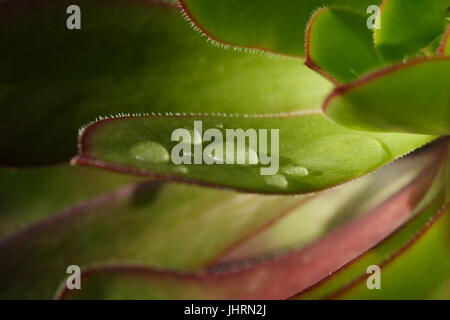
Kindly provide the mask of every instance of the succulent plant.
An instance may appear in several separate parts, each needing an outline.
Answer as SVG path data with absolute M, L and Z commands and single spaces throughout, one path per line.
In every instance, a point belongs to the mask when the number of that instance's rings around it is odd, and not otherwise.
M 67 298 L 118 299 L 414 299 L 450 298 L 449 185 L 448 135 L 450 131 L 450 53 L 449 0 L 257 0 L 189 0 L 171 1 L 141 0 L 0 0 L 0 103 L 2 110 L 0 150 L 0 262 L 0 298 L 31 299 Z M 204 155 L 206 138 L 193 129 L 197 122 L 219 134 L 234 130 L 276 130 L 280 150 L 265 150 L 267 156 L 279 155 L 279 172 L 264 176 L 260 164 L 227 164 L 199 162 L 179 165 L 170 160 L 176 128 L 192 130 L 190 147 Z M 81 290 L 67 288 L 69 265 L 81 267 Z M 67 25 L 70 4 L 80 7 L 82 27 L 71 30 Z M 370 286 L 372 271 L 381 273 L 381 288 Z M 244 157 L 259 159 L 265 153 L 252 154 L 250 148 Z

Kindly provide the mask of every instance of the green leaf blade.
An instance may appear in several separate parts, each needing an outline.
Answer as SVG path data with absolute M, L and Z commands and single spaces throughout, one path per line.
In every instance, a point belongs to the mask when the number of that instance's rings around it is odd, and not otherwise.
M 26 227 L 35 222 L 45 218 L 52 214 L 63 211 L 75 203 L 86 201 L 91 198 L 110 192 L 120 187 L 135 183 L 141 180 L 134 177 L 121 175 L 99 170 L 79 167 L 69 167 L 69 165 L 62 165 L 53 167 L 18 170 L 0 168 L 0 178 L 3 182 L 0 188 L 0 239 Z
M 252 0 L 244 2 L 237 0 L 215 2 L 204 0 L 181 0 L 180 2 L 188 19 L 192 21 L 195 26 L 212 40 L 220 44 L 273 52 L 284 55 L 300 57 L 304 56 L 304 41 L 303 37 L 307 23 L 312 13 L 321 6 L 338 5 L 345 7 L 350 7 L 361 12 L 365 12 L 366 8 L 374 2 L 369 0 L 309 0 L 305 1 L 287 0 L 280 2 L 269 0 Z
M 307 247 L 262 263 L 245 264 L 243 268 L 239 268 L 239 263 L 235 266 L 227 266 L 207 272 L 180 274 L 164 271 L 160 271 L 141 265 L 102 265 L 86 269 L 82 275 L 86 282 L 85 290 L 61 290 L 57 296 L 68 299 L 93 299 L 118 298 L 133 299 L 139 297 L 154 299 L 282 299 L 290 297 L 294 292 L 310 286 L 350 260 L 359 256 L 388 236 L 401 225 L 407 222 L 422 205 L 430 202 L 428 188 L 438 171 L 435 163 L 427 169 L 409 185 L 391 198 L 366 215 L 347 224 Z M 414 223 L 405 236 L 408 240 L 426 225 L 430 218 L 425 213 L 419 223 Z M 436 188 L 442 199 L 442 184 Z M 393 246 L 398 249 L 398 241 Z M 426 213 L 433 215 L 435 211 Z M 442 159 L 436 161 L 442 164 Z M 325 252 L 327 259 L 323 259 Z
M 11 235 L 0 240 L 0 258 L 3 262 L 0 268 L 0 276 L 3 286 L 0 294 L 1 298 L 30 299 L 51 299 L 60 281 L 66 274 L 66 267 L 74 263 L 82 267 L 100 263 L 109 263 L 113 262 L 142 264 L 157 269 L 168 269 L 180 272 L 195 272 L 204 268 L 221 253 L 242 239 L 257 232 L 260 228 L 299 206 L 306 199 L 293 197 L 266 197 L 258 195 L 244 195 L 232 192 L 172 184 L 163 184 L 156 182 L 143 182 L 123 187 L 108 193 L 79 202 L 66 209 L 48 216 Z M 19 277 L 11 276 L 12 272 Z M 32 283 L 25 279 L 33 279 Z
M 186 115 L 172 116 L 119 117 L 101 121 L 89 126 L 80 137 L 80 155 L 73 160 L 76 164 L 88 165 L 141 176 L 154 177 L 170 181 L 186 182 L 218 187 L 223 187 L 250 192 L 285 194 L 306 193 L 322 190 L 351 180 L 366 174 L 391 161 L 434 139 L 432 136 L 416 135 L 364 133 L 347 129 L 333 123 L 317 113 L 301 113 L 288 115 L 238 117 L 234 116 L 192 116 Z M 267 140 L 267 153 L 278 143 L 278 154 L 274 153 L 270 164 L 263 165 L 261 161 L 252 165 L 239 165 L 226 162 L 226 139 L 227 131 L 235 132 L 240 129 L 254 131 L 256 139 L 256 147 L 252 147 L 259 161 L 265 155 L 260 147 L 263 137 L 259 133 L 261 129 L 267 130 L 268 140 L 275 130 L 279 136 L 278 141 Z M 181 151 L 190 157 L 191 164 L 175 165 L 170 155 L 183 143 L 171 139 L 173 132 L 179 129 L 194 131 L 196 121 L 200 121 L 203 133 L 210 129 L 218 129 L 222 137 L 222 164 L 206 164 L 205 151 L 212 143 L 202 139 L 198 144 L 201 163 L 193 165 L 195 149 L 194 144 L 189 144 Z M 152 151 L 146 155 L 136 155 L 134 147 L 149 143 L 158 145 L 162 153 Z M 291 167 L 302 169 L 305 173 L 299 176 L 289 173 Z M 273 167 L 273 172 L 263 174 L 265 168 Z M 244 147 L 247 152 L 251 152 L 247 141 Z M 158 157 L 164 155 L 163 160 Z
M 413 55 L 419 50 L 425 47 L 436 37 L 443 32 L 445 25 L 445 18 L 450 4 L 450 0 L 417 0 L 413 1 L 405 0 L 384 0 L 381 6 L 381 29 L 375 30 L 375 41 L 376 47 L 382 56 L 388 61 L 400 61 L 406 56 Z
M 446 135 L 450 133 L 450 97 L 448 88 L 450 87 L 450 59 L 446 57 L 437 57 L 433 58 L 416 60 L 408 63 L 396 65 L 369 75 L 346 86 L 336 88 L 324 104 L 324 112 L 333 120 L 345 126 L 360 130 L 395 132 L 403 132 L 438 135 Z
M 445 275 L 441 271 L 446 268 L 450 260 L 448 253 L 448 242 L 442 234 L 442 228 L 448 228 L 448 209 L 445 208 L 447 201 L 445 193 L 448 185 L 447 168 L 448 158 L 446 152 L 448 144 L 444 142 L 440 145 L 442 161 L 436 166 L 430 165 L 430 169 L 438 171 L 431 186 L 427 187 L 426 194 L 414 208 L 409 222 L 402 225 L 389 237 L 340 269 L 325 279 L 300 294 L 295 298 L 304 299 L 398 299 L 431 298 L 431 292 L 448 278 L 448 268 Z M 368 277 L 367 268 L 372 265 L 377 265 L 381 267 L 382 285 L 381 290 L 368 290 L 366 283 Z M 435 277 L 431 277 L 429 282 L 426 277 L 420 277 L 423 273 L 421 267 L 415 268 L 415 265 L 437 270 Z M 428 247 L 429 252 L 424 254 L 420 248 L 416 249 L 416 245 L 422 247 L 421 242 L 426 242 L 428 246 L 433 243 L 435 248 Z M 389 271 L 384 271 L 391 269 L 390 264 L 401 264 L 404 269 L 398 269 L 394 275 Z M 433 235 L 428 237 L 427 232 L 439 228 L 440 240 Z M 422 278 L 414 283 L 405 280 L 408 276 L 410 280 L 418 277 Z M 443 251 L 438 254 L 434 254 L 436 248 Z M 409 290 L 404 290 L 405 286 L 409 286 Z M 431 253 L 434 257 L 428 257 Z
M 365 73 L 381 65 L 377 54 L 373 45 L 372 32 L 365 27 L 367 17 L 363 14 L 346 9 L 338 8 L 324 8 L 317 11 L 311 19 L 307 30 L 306 41 L 306 64 L 311 68 L 327 75 L 333 80 L 339 83 L 346 83 L 356 79 Z

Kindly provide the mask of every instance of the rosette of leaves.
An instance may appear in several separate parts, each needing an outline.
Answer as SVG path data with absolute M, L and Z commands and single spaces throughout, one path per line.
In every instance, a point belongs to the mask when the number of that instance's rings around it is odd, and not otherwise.
M 450 87 L 449 0 L 386 0 L 380 3 L 367 0 L 228 0 L 134 1 L 114 0 L 6 0 L 0 2 L 0 104 L 2 109 L 0 151 L 1 176 L 0 209 L 0 294 L 2 298 L 185 299 L 299 299 L 448 298 L 450 277 L 448 187 L 448 135 L 450 131 Z M 258 166 L 216 165 L 172 165 L 167 154 L 174 144 L 169 138 L 174 128 L 191 128 L 194 120 L 202 120 L 204 126 L 221 130 L 241 128 L 280 129 L 280 173 L 271 177 L 260 176 Z M 66 29 L 66 8 L 74 3 L 81 8 L 82 30 Z M 81 266 L 81 290 L 66 289 L 67 266 Z M 381 290 L 368 290 L 368 267 L 375 265 L 381 267 Z M 379 5 L 379 29 L 369 30 L 367 7 Z

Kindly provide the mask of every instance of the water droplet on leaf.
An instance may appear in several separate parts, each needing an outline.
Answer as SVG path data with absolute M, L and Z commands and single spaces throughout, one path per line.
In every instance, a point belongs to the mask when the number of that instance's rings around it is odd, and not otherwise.
M 137 160 L 144 162 L 153 163 L 160 163 L 169 162 L 170 158 L 169 154 L 165 147 L 158 143 L 151 141 L 146 142 L 141 142 L 134 145 L 130 151 L 131 155 Z
M 301 178 L 309 175 L 309 172 L 307 168 L 302 166 L 294 165 L 290 164 L 282 168 L 283 173 L 285 173 L 290 178 Z
M 264 179 L 267 184 L 278 188 L 286 189 L 288 186 L 288 181 L 287 181 L 285 176 L 281 174 L 278 174 L 270 176 L 265 176 Z
M 187 167 L 182 165 L 178 165 L 174 167 L 174 170 L 176 173 L 187 174 L 189 171 Z

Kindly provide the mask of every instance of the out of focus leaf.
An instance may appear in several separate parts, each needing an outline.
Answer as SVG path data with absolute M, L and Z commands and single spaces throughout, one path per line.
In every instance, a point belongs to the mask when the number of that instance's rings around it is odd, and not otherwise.
M 0 213 L 0 239 L 7 235 L 27 226 L 31 223 L 67 208 L 74 204 L 114 190 L 121 186 L 137 182 L 136 178 L 93 169 L 63 165 L 54 167 L 20 170 L 0 169 Z
M 88 269 L 82 274 L 87 283 L 83 290 L 63 291 L 60 297 L 66 299 L 187 299 L 244 299 L 249 297 L 259 299 L 276 299 L 287 298 L 277 295 L 279 289 L 289 287 L 292 280 L 292 275 L 287 276 L 288 281 L 268 284 L 280 286 L 269 288 L 267 282 L 278 275 L 274 274 L 267 278 L 259 273 L 250 278 L 249 271 L 237 272 L 215 276 L 200 275 L 196 276 L 157 271 L 140 266 L 124 265 L 104 265 Z M 345 295 L 330 296 L 334 298 L 348 299 L 387 298 L 400 299 L 429 298 L 433 291 L 447 279 L 449 266 L 447 237 L 443 231 L 448 229 L 449 223 L 448 214 L 434 224 L 429 234 L 425 233 L 424 238 L 417 243 L 409 243 L 412 247 L 395 260 L 393 264 L 386 267 L 383 279 L 390 279 L 381 283 L 387 289 L 368 291 L 365 280 L 360 282 L 356 288 Z M 251 283 L 255 286 L 248 290 Z M 368 265 L 364 265 L 365 269 L 360 269 L 365 271 Z M 436 273 L 429 272 L 436 269 Z M 404 290 L 406 285 L 409 290 Z M 261 290 L 263 286 L 265 291 Z
M 156 182 L 148 182 L 121 188 L 116 191 L 82 202 L 70 208 L 31 225 L 26 229 L 0 240 L 0 279 L 2 286 L 0 298 L 52 298 L 61 278 L 65 276 L 67 266 L 73 264 L 82 266 L 103 262 L 140 263 L 159 268 L 169 268 L 181 271 L 200 269 L 229 247 L 290 210 L 294 210 L 304 199 L 297 197 L 271 197 L 240 194 L 189 186 L 171 185 L 162 185 Z
M 413 54 L 417 51 L 425 47 L 436 37 L 443 32 L 446 23 L 445 19 L 447 11 L 450 6 L 450 0 L 384 0 L 381 7 L 381 28 L 375 30 L 375 46 L 383 57 L 389 61 L 400 61 L 406 56 Z
M 324 104 L 324 111 L 331 119 L 343 125 L 356 129 L 378 131 L 420 133 L 425 134 L 446 135 L 450 133 L 450 57 L 436 57 L 434 58 L 416 60 L 405 64 L 399 64 L 371 74 L 347 85 L 337 87 Z
M 381 290 L 367 290 L 366 277 L 363 277 L 346 288 L 334 297 L 340 299 L 412 299 L 416 300 L 433 298 L 434 291 L 450 278 L 450 260 L 448 231 L 450 226 L 450 212 L 448 206 L 441 214 L 430 221 L 428 226 L 415 238 L 397 255 L 385 261 L 381 265 Z
M 395 134 L 362 133 L 339 126 L 324 118 L 321 114 L 311 113 L 284 116 L 256 117 L 188 116 L 172 116 L 121 117 L 100 121 L 88 127 L 80 138 L 80 155 L 75 159 L 75 163 L 94 166 L 130 174 L 237 189 L 247 191 L 285 194 L 304 193 L 321 190 L 353 179 L 369 172 L 432 140 L 431 136 Z M 202 132 L 213 127 L 225 137 L 227 129 L 256 129 L 268 129 L 267 138 L 267 154 L 279 155 L 279 173 L 270 172 L 271 175 L 262 175 L 262 168 L 268 168 L 271 164 L 257 165 L 215 164 L 197 164 L 174 165 L 170 156 L 179 141 L 171 141 L 172 133 L 179 128 L 194 131 L 194 122 L 198 120 L 202 121 Z M 183 153 L 202 154 L 201 148 L 205 149 L 210 143 L 200 139 L 196 144 L 186 145 L 191 149 Z M 279 152 L 270 150 L 278 141 L 271 141 L 272 130 L 279 130 Z M 258 148 L 254 147 L 252 152 L 262 159 L 265 154 L 259 146 L 263 138 L 260 134 Z M 224 138 L 220 158 L 225 162 L 227 154 Z M 203 135 L 198 131 L 198 140 Z M 250 153 L 247 142 L 246 150 Z
M 378 55 L 373 46 L 373 36 L 371 30 L 365 27 L 367 18 L 364 14 L 341 8 L 324 8 L 316 11 L 309 23 L 306 36 L 306 64 L 311 68 L 330 77 L 335 81 L 345 83 L 354 80 L 363 74 L 381 65 Z
M 428 168 L 408 186 L 367 215 L 345 225 L 324 238 L 299 251 L 268 261 L 247 266 L 240 265 L 221 267 L 225 269 L 214 269 L 215 273 L 206 272 L 182 274 L 166 271 L 156 270 L 148 266 L 132 264 L 104 264 L 85 269 L 82 275 L 85 285 L 83 289 L 70 291 L 62 289 L 59 296 L 66 298 L 93 298 L 98 299 L 137 298 L 164 299 L 275 299 L 286 298 L 318 281 L 344 264 L 358 256 L 386 237 L 411 217 L 418 205 L 428 202 L 431 195 L 427 193 L 428 187 L 436 175 L 440 160 L 436 159 L 434 165 Z
M 280 1 L 272 0 L 249 0 L 245 1 L 235 0 L 220 1 L 198 0 L 180 0 L 186 16 L 200 32 L 207 35 L 210 40 L 219 44 L 230 44 L 234 46 L 267 51 L 293 56 L 304 56 L 304 34 L 308 20 L 313 12 L 322 6 L 337 5 L 359 11 L 363 13 L 369 5 L 375 4 L 379 1 L 363 0 L 287 0 Z
M 359 218 L 375 209 L 410 183 L 419 173 L 435 159 L 430 152 L 421 152 L 421 154 L 406 157 L 398 160 L 393 164 L 338 188 L 314 196 L 297 209 L 284 218 L 276 221 L 274 225 L 251 237 L 226 253 L 218 262 L 227 264 L 244 260 L 253 260 L 297 250 L 311 244 L 352 220 Z
M 297 298 L 308 299 L 342 298 L 346 297 L 360 299 L 369 296 L 376 297 L 401 299 L 422 298 L 431 298 L 432 294 L 449 275 L 448 266 L 450 260 L 448 239 L 443 238 L 440 230 L 438 237 L 425 235 L 427 243 L 433 242 L 436 248 L 442 252 L 431 252 L 437 256 L 431 258 L 427 255 L 419 254 L 421 249 L 415 249 L 415 242 L 418 236 L 426 233 L 430 225 L 441 220 L 446 220 L 435 225 L 447 224 L 448 217 L 442 218 L 442 215 L 448 215 L 442 207 L 448 202 L 448 159 L 448 153 L 433 184 L 426 195 L 414 210 L 415 216 L 409 223 L 403 226 L 384 241 L 317 284 L 300 294 Z M 361 282 L 358 286 L 362 286 L 368 276 L 367 268 L 372 265 L 382 266 L 382 290 L 378 292 L 367 292 L 367 288 L 351 294 L 349 289 Z M 384 267 L 397 260 L 404 265 L 411 264 L 403 270 L 394 275 L 383 272 Z M 431 270 L 436 269 L 436 274 L 424 276 L 423 266 Z M 404 252 L 413 251 L 416 257 L 412 259 L 409 253 Z M 410 282 L 416 277 L 421 278 L 414 284 Z M 440 229 L 449 227 L 433 226 L 433 228 Z M 445 267 L 446 273 L 442 272 Z M 417 270 L 413 269 L 417 265 Z M 404 280 L 409 277 L 409 281 Z M 404 290 L 406 286 L 409 290 Z
M 338 298 L 347 288 L 352 286 L 355 282 L 367 277 L 367 268 L 372 265 L 377 265 L 381 266 L 395 257 L 396 254 L 401 254 L 404 247 L 408 247 L 416 234 L 422 230 L 432 218 L 436 216 L 442 206 L 442 194 L 431 203 L 424 207 L 416 218 L 405 227 L 401 228 L 388 239 L 353 261 L 314 286 L 302 293 L 296 298 L 305 299 L 315 299 Z M 420 292 L 425 295 L 430 293 L 427 287 L 422 287 L 418 285 L 417 290 L 409 292 L 414 295 Z M 400 299 L 406 298 L 409 294 L 407 290 L 401 293 L 397 292 L 397 298 Z M 383 277 L 385 283 L 389 282 L 399 284 L 394 277 L 387 277 Z M 430 278 L 430 285 L 435 287 L 436 283 Z M 443 264 L 439 263 L 435 267 L 439 270 Z M 403 287 L 408 283 L 402 282 L 399 287 Z M 415 275 L 423 275 L 420 270 Z M 437 259 L 446 259 L 445 255 Z M 435 263 L 435 259 L 428 262 Z M 404 259 L 400 255 L 399 260 Z M 438 242 L 437 245 L 442 245 Z M 433 267 L 428 268 L 433 269 Z
M 0 164 L 14 166 L 36 165 L 67 161 L 76 153 L 77 129 L 100 116 L 121 113 L 177 111 L 196 112 L 260 113 L 319 108 L 323 98 L 330 87 L 327 81 L 308 69 L 295 59 L 271 59 L 265 56 L 223 50 L 213 47 L 192 30 L 175 7 L 155 1 L 91 0 L 8 0 L 0 2 L 0 36 L 2 43 L 0 54 L 0 104 L 2 111 L 0 130 Z M 65 9 L 72 4 L 79 5 L 82 13 L 80 30 L 67 30 Z
M 12 298 L 48 298 L 54 291 L 68 264 L 87 266 L 98 263 L 137 263 L 158 268 L 168 268 L 176 270 L 197 270 L 209 265 L 238 243 L 290 212 L 295 213 L 306 198 L 245 195 L 222 191 L 211 190 L 189 186 L 163 185 L 152 182 L 122 188 L 114 192 L 82 202 L 72 208 L 32 225 L 26 230 L 11 236 L 0 242 L 0 257 L 3 262 L 1 266 L 2 296 Z M 401 170 L 394 176 L 404 183 L 411 179 L 404 169 L 406 159 L 392 165 Z M 316 229 L 324 221 L 316 220 L 309 221 L 310 215 L 305 215 L 305 220 L 298 222 L 299 226 L 306 224 Z M 427 157 L 414 160 L 417 170 L 429 161 Z M 425 178 L 413 187 L 421 194 L 420 188 L 429 184 Z M 384 174 L 378 173 L 364 179 L 378 181 Z M 411 206 L 422 196 L 416 193 L 416 198 L 407 200 Z M 352 192 L 356 189 L 350 184 L 342 187 Z M 12 271 L 18 277 L 8 277 Z M 415 193 L 407 192 L 411 197 Z

